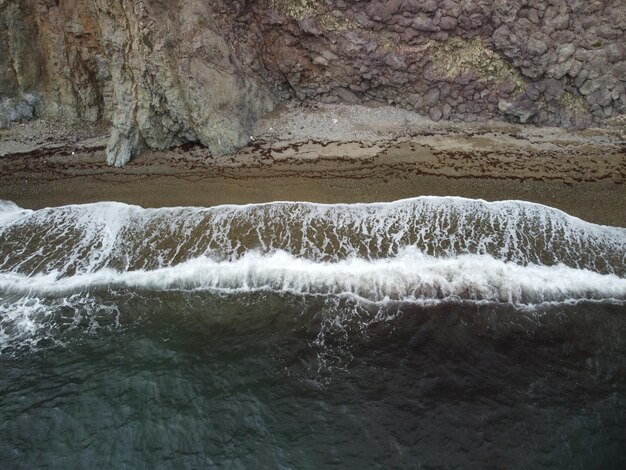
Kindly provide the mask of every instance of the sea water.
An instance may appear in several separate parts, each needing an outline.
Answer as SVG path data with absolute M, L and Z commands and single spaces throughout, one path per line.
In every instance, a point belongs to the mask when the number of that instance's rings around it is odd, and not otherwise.
M 0 460 L 3 468 L 84 467 L 365 468 L 623 468 L 626 457 L 626 229 L 590 224 L 549 207 L 519 201 L 489 202 L 456 198 L 423 197 L 389 203 L 324 205 L 283 201 L 258 205 L 148 209 L 110 202 L 29 211 L 6 201 L 0 205 Z

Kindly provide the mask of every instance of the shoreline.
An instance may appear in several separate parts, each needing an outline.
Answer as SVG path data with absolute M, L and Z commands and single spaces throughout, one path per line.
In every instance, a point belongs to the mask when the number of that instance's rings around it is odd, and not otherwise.
M 502 200 L 522 200 L 554 207 L 589 222 L 626 227 L 626 180 L 626 143 L 623 130 L 593 129 L 576 132 L 492 122 L 471 124 L 435 123 L 417 115 L 393 108 L 371 108 L 320 105 L 313 108 L 289 107 L 272 113 L 259 123 L 250 144 L 233 155 L 215 156 L 202 146 L 190 145 L 163 151 L 151 150 L 144 152 L 123 168 L 107 167 L 104 155 L 108 134 L 106 127 L 60 128 L 38 120 L 0 132 L 0 198 L 31 209 L 60 205 L 104 201 L 116 201 L 148 207 L 185 206 L 206 206 L 284 201 L 304 201 L 322 203 L 385 202 L 419 196 L 456 196 L 489 201 Z
M 420 176 L 412 178 L 390 179 L 386 182 L 368 182 L 368 187 L 364 188 L 360 181 L 347 178 L 321 181 L 304 177 L 233 179 L 208 179 L 195 184 L 173 177 L 156 179 L 145 184 L 119 183 L 112 184 L 87 178 L 77 178 L 71 184 L 53 185 L 32 185 L 27 189 L 19 188 L 21 183 L 4 186 L 0 190 L 0 199 L 8 200 L 24 208 L 35 209 L 73 204 L 114 201 L 150 208 L 190 206 L 205 207 L 230 204 L 239 205 L 280 201 L 293 201 L 329 204 L 336 203 L 364 203 L 389 202 L 420 196 L 444 197 L 449 196 L 490 201 L 517 200 L 536 203 L 555 208 L 588 222 L 606 225 L 626 227 L 626 215 L 614 209 L 624 204 L 623 187 L 614 188 L 612 184 L 584 183 L 573 186 L 552 182 L 501 180 L 483 180 L 471 178 L 456 180 L 439 177 Z

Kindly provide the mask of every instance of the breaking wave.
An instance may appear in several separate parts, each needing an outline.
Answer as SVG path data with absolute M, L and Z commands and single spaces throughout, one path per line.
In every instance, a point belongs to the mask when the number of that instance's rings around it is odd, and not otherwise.
M 35 331 L 42 318 L 52 318 L 63 309 L 87 311 L 97 309 L 97 296 L 133 291 L 147 297 L 158 295 L 158 291 L 187 291 L 237 295 L 260 291 L 310 296 L 347 296 L 357 301 L 383 305 L 392 302 L 490 302 L 524 306 L 552 303 L 586 301 L 626 303 L 626 229 L 591 224 L 549 207 L 520 201 L 490 202 L 457 198 L 422 197 L 389 203 L 328 205 L 288 202 L 206 208 L 191 207 L 151 209 L 111 202 L 51 208 L 35 211 L 21 209 L 12 203 L 0 200 L 0 343 L 24 337 Z M 114 298 L 104 311 L 116 312 Z
M 204 290 L 230 294 L 265 291 L 307 295 L 350 295 L 365 301 L 377 302 L 396 301 L 467 300 L 517 304 L 531 304 L 581 300 L 626 299 L 626 279 L 587 270 L 575 269 L 560 264 L 555 266 L 521 265 L 494 259 L 486 255 L 463 255 L 453 258 L 437 258 L 425 255 L 414 248 L 407 248 L 397 255 L 386 259 L 368 260 L 352 258 L 336 262 L 314 262 L 280 251 L 264 255 L 252 251 L 233 261 L 217 261 L 207 258 L 197 258 L 172 266 L 150 270 L 119 271 L 109 268 L 62 278 L 55 273 L 27 277 L 19 274 L 0 274 L 0 285 L 5 293 L 29 295 L 44 295 L 63 296 L 85 291 L 96 291 L 106 289 L 179 290 Z

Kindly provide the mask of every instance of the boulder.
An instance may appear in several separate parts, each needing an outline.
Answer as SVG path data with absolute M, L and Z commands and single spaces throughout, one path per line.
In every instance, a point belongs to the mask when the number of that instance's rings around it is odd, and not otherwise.
M 521 123 L 528 123 L 532 117 L 536 115 L 538 111 L 538 107 L 535 103 L 528 99 L 520 99 L 515 101 L 511 100 L 500 100 L 498 103 L 498 109 L 506 115 L 518 118 Z

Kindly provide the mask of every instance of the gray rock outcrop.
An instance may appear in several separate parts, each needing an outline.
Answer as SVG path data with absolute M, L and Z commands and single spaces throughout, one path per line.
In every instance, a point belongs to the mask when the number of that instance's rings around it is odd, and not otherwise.
M 282 100 L 294 99 L 338 103 L 390 103 L 434 118 L 470 121 L 487 118 L 578 128 L 602 123 L 626 112 L 626 5 L 623 0 L 366 0 L 187 0 L 181 3 L 149 0 L 0 0 L 0 128 L 31 117 L 58 118 L 93 122 L 104 119 L 113 123 L 107 155 L 110 164 L 123 165 L 144 148 L 163 148 L 198 141 L 217 153 L 229 152 L 247 143 L 253 123 Z
M 41 104 L 30 115 L 83 120 L 90 122 L 105 119 L 112 121 L 112 135 L 106 152 L 109 164 L 121 166 L 146 147 L 162 149 L 188 142 L 200 142 L 217 153 L 229 152 L 247 143 L 252 126 L 259 116 L 273 108 L 276 99 L 261 79 L 257 68 L 240 60 L 250 60 L 254 42 L 253 33 L 227 3 L 194 0 L 171 4 L 158 1 L 109 0 L 0 0 L 0 32 L 3 36 L 0 64 L 0 94 L 6 102 L 18 102 L 20 96 L 42 96 Z M 6 111 L 3 115 L 5 123 L 30 116 Z

